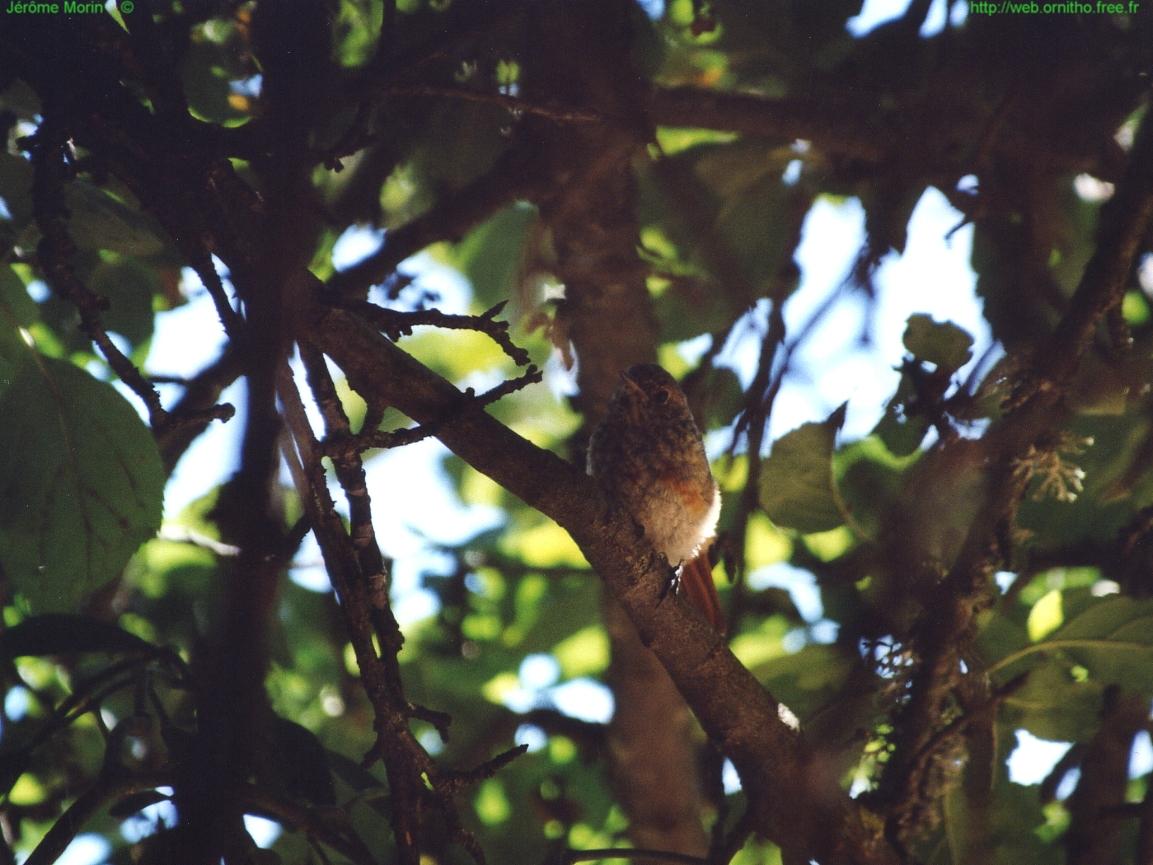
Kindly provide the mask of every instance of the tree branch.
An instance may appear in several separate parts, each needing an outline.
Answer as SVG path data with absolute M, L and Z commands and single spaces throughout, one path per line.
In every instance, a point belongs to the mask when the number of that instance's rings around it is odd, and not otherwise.
M 1007 539 L 1029 476 L 1022 468 L 1030 448 L 1044 449 L 1041 440 L 1066 423 L 1070 409 L 1061 401 L 1104 315 L 1122 300 L 1138 249 L 1153 220 L 1153 119 L 1147 114 L 1136 138 L 1128 170 L 1107 213 L 1102 213 L 1097 245 L 1065 315 L 1047 346 L 1033 357 L 1022 379 L 1025 385 L 1009 398 L 1008 411 L 979 442 L 957 445 L 974 451 L 969 470 L 979 468 L 983 476 L 985 493 L 958 554 L 941 580 L 924 573 L 925 582 L 932 586 L 922 604 L 933 616 L 923 616 L 912 640 L 919 660 L 910 682 L 908 698 L 895 716 L 892 741 L 898 746 L 886 767 L 879 790 L 889 809 L 888 835 L 894 840 L 910 833 L 918 821 L 916 814 L 926 793 L 925 754 L 961 674 L 959 658 L 973 636 L 976 613 L 990 601 L 993 574 L 1008 557 Z M 950 448 L 939 448 L 925 460 L 948 459 Z
M 579 468 L 528 442 L 476 407 L 452 385 L 416 361 L 348 311 L 314 306 L 302 324 L 315 345 L 342 367 L 354 388 L 370 401 L 394 405 L 421 424 L 437 424 L 439 439 L 462 459 L 567 529 L 627 612 L 645 644 L 656 654 L 705 728 L 736 765 L 754 811 L 757 830 L 782 846 L 828 863 L 894 863 L 897 857 L 869 831 L 859 810 L 840 789 L 837 778 L 827 776 L 811 760 L 802 738 L 779 716 L 779 704 L 739 662 L 720 638 L 696 613 L 679 601 L 662 603 L 669 567 L 639 538 L 630 520 L 608 518 L 607 507 L 598 489 Z

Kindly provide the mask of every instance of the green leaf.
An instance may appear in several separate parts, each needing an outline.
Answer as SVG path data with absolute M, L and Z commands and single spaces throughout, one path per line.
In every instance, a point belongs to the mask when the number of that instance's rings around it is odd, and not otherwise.
M 482 103 L 457 100 L 427 102 L 414 128 L 416 135 L 412 151 L 413 165 L 425 184 L 433 188 L 460 189 L 487 171 L 507 145 L 509 124 L 508 112 L 499 107 Z
M 488 308 L 510 297 L 515 291 L 515 284 L 522 261 L 522 250 L 532 224 L 536 218 L 535 209 L 524 205 L 517 205 L 503 210 L 470 232 L 450 253 L 450 262 L 466 276 L 472 284 L 478 303 L 483 307 Z
M 855 525 L 869 536 L 877 536 L 881 531 L 886 518 L 906 482 L 906 470 L 910 460 L 896 459 L 881 437 L 869 437 L 852 443 L 838 451 L 833 460 L 838 492 L 848 513 L 852 514 Z
M 952 785 L 943 798 L 944 830 L 952 858 L 934 857 L 931 862 L 973 863 L 979 862 L 985 865 L 1030 865 L 1061 860 L 1039 839 L 1037 831 L 1046 824 L 1041 802 L 1035 787 L 1028 787 L 1010 782 L 1005 773 L 999 773 L 993 790 L 983 791 L 980 800 L 968 795 L 964 784 Z M 986 803 L 995 803 L 995 807 L 980 807 Z M 975 801 L 981 804 L 973 808 Z
M 129 207 L 98 187 L 86 182 L 78 180 L 67 186 L 65 196 L 71 216 L 69 227 L 74 241 L 81 249 L 106 249 L 133 255 L 147 255 L 162 251 L 163 244 L 158 235 L 159 228 L 138 208 Z
M 824 531 L 839 527 L 844 521 L 832 473 L 832 457 L 837 433 L 844 422 L 847 404 L 843 404 L 823 422 L 807 423 L 781 437 L 775 444 L 762 469 L 760 480 L 760 503 L 775 524 L 807 533 Z
M 1119 684 L 1130 690 L 1153 695 L 1153 601 L 1117 596 L 1097 599 L 1084 590 L 1062 592 L 1065 623 L 1037 641 L 1029 641 L 1026 628 L 1000 613 L 990 616 L 983 626 L 976 647 L 988 670 L 1000 683 L 1022 673 L 1028 674 L 1025 685 L 1006 699 L 1006 722 L 1022 727 L 1044 739 L 1086 741 L 1099 725 L 1100 695 L 1107 684 Z M 1044 603 L 1052 604 L 1052 594 L 1045 596 Z
M 769 687 L 773 694 L 804 720 L 837 694 L 844 685 L 853 668 L 854 662 L 844 651 L 832 645 L 808 645 L 796 653 L 775 658 L 756 668 L 757 675 Z
M 1153 600 L 1136 600 L 1122 596 L 1111 596 L 1096 601 L 1078 614 L 1067 619 L 1066 624 L 1051 633 L 1047 639 L 1034 644 L 1039 647 L 1050 647 L 1063 651 L 1088 670 L 1091 677 L 1102 684 L 1120 684 L 1131 690 L 1153 693 Z
M 319 805 L 332 805 L 335 801 L 335 790 L 326 750 L 314 733 L 301 725 L 279 716 L 273 716 L 258 744 L 256 754 L 257 778 L 260 783 L 299 799 Z
M 1048 663 L 1030 672 L 1023 686 L 1004 700 L 1001 722 L 1011 729 L 1022 728 L 1040 738 L 1053 741 L 1088 741 L 1100 725 L 1101 704 L 1104 686 L 1095 682 L 1079 682 L 1057 663 Z
M 932 363 L 939 369 L 953 372 L 968 362 L 972 355 L 973 338 L 964 330 L 951 322 L 938 323 L 927 314 L 914 314 L 908 319 L 903 341 L 906 348 L 917 358 Z
M 904 408 L 915 393 L 912 384 L 907 374 L 902 376 L 896 392 L 887 404 L 885 412 L 873 431 L 893 455 L 899 457 L 909 456 L 917 451 L 930 427 L 929 419 L 921 415 L 907 416 Z
M 713 278 L 705 283 L 717 287 L 706 297 L 697 298 L 687 322 L 681 322 L 682 327 L 701 316 L 738 315 L 758 297 L 773 295 L 779 302 L 795 288 L 793 254 L 811 198 L 807 192 L 783 182 L 782 173 L 795 156 L 789 147 L 741 139 L 733 142 L 700 144 L 664 159 L 665 169 L 659 176 L 641 175 L 640 217 L 648 240 L 660 235 L 674 246 L 659 251 L 663 259 L 675 252 L 679 272 L 706 272 Z M 692 213 L 685 212 L 685 195 L 693 202 Z M 661 265 L 667 273 L 672 261 Z
M 234 49 L 239 40 L 234 24 L 215 21 L 202 33 L 196 33 L 186 48 L 181 74 L 183 89 L 193 114 L 213 122 L 223 123 L 238 121 L 247 117 L 247 99 L 233 93 L 232 82 L 244 78 L 249 72 L 239 58 L 243 56 Z
M 705 426 L 709 428 L 724 426 L 731 422 L 741 410 L 745 402 L 744 391 L 739 378 L 733 370 L 725 367 L 714 367 L 710 371 L 702 389 L 703 393 L 702 407 L 706 420 Z
M 728 296 L 727 292 L 718 290 L 711 280 L 696 278 L 677 278 L 670 281 L 669 286 L 652 301 L 659 325 L 661 338 L 671 342 L 679 342 L 696 338 L 702 334 L 722 331 L 738 316 L 745 307 Z
M 0 189 L 4 190 L 2 198 L 11 216 L 13 224 L 20 229 L 32 219 L 31 189 L 33 178 L 33 171 L 30 161 L 22 157 L 0 151 Z
M 44 614 L 27 619 L 15 626 L 0 633 L 0 657 L 9 661 L 18 657 L 99 652 L 114 654 L 155 650 L 154 645 L 113 624 L 84 616 L 65 614 Z
M 596 587 L 589 580 L 560 592 L 551 592 L 547 603 L 537 604 L 536 617 L 516 646 L 525 653 L 538 652 L 555 653 L 559 644 L 587 628 L 594 626 L 600 622 L 599 614 L 601 599 Z M 591 645 L 598 645 L 594 640 Z
M 15 369 L 27 355 L 29 348 L 20 332 L 20 327 L 26 327 L 38 318 L 38 308 L 30 297 L 24 284 L 11 268 L 0 266 L 0 393 L 7 386 Z
M 155 269 L 147 267 L 134 259 L 127 258 L 114 262 L 103 261 L 96 265 L 88 280 L 88 288 L 108 299 L 111 304 L 103 316 L 103 321 L 107 329 L 120 334 L 134 346 L 138 346 L 151 338 L 155 322 L 152 299 L 161 288 Z
M 0 397 L 0 497 L 6 504 L 0 512 L 0 566 L 15 589 L 38 611 L 73 607 L 82 596 L 118 575 L 136 548 L 154 534 L 160 523 L 165 475 L 154 439 L 128 403 L 115 390 L 67 362 L 33 355 L 20 366 L 11 385 Z

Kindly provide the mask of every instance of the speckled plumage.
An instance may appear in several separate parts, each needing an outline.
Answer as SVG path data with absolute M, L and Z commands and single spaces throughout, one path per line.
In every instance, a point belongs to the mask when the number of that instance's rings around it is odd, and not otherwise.
M 716 626 L 720 627 L 720 610 L 707 561 L 707 541 L 713 537 L 720 510 L 720 494 L 710 470 L 701 435 L 689 409 L 685 395 L 671 375 L 657 365 L 635 365 L 622 374 L 621 381 L 610 402 L 605 418 L 594 432 L 590 442 L 588 469 L 611 501 L 632 515 L 653 545 L 675 567 L 683 565 L 681 577 L 683 591 Z

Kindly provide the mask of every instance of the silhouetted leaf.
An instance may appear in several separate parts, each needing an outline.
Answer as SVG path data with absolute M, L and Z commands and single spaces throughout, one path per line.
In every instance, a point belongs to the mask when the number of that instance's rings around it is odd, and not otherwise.
M 904 410 L 906 401 L 913 397 L 914 391 L 907 375 L 902 377 L 896 392 L 886 405 L 885 413 L 874 428 L 873 432 L 893 455 L 900 457 L 908 456 L 917 451 L 930 427 L 929 419 L 922 415 L 907 416 Z
M 6 796 L 19 778 L 29 767 L 31 760 L 31 754 L 28 747 L 13 747 L 0 750 L 0 796 Z
M 923 314 L 914 314 L 908 319 L 903 339 L 904 345 L 915 357 L 932 363 L 941 370 L 955 371 L 968 362 L 972 355 L 973 338 L 964 330 L 951 322 L 936 322 L 930 316 Z
M 30 221 L 32 214 L 31 200 L 30 196 L 33 174 L 31 163 L 25 158 L 4 152 L 0 152 L 0 188 L 3 202 L 11 216 L 14 227 L 21 228 Z
M 117 801 L 110 807 L 108 812 L 112 817 L 122 820 L 135 814 L 150 806 L 163 802 L 172 801 L 170 796 L 155 790 L 147 790 L 129 795 Z
M 326 750 L 314 733 L 301 725 L 276 715 L 269 724 L 258 748 L 257 780 L 296 798 L 320 805 L 329 805 L 335 802 L 335 791 Z
M 19 624 L 0 633 L 0 658 L 8 660 L 20 657 L 96 652 L 115 653 L 128 653 L 154 650 L 156 646 L 111 623 L 79 615 L 61 614 L 42 614 L 25 620 Z

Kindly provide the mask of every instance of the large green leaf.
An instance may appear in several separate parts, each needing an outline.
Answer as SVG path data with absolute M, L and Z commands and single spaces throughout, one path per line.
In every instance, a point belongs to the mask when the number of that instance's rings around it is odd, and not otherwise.
M 1039 738 L 1054 741 L 1089 741 L 1099 725 L 1104 686 L 1094 682 L 1077 681 L 1070 672 L 1051 662 L 1031 671 L 1023 685 L 1004 700 L 1001 721 L 1011 729 L 1023 728 Z
M 852 671 L 853 661 L 847 654 L 835 646 L 814 644 L 807 646 L 798 652 L 774 658 L 754 670 L 773 694 L 803 720 L 807 720 L 843 688 Z
M 829 530 L 842 525 L 844 521 L 832 473 L 832 456 L 837 433 L 845 419 L 846 405 L 842 405 L 823 422 L 807 423 L 781 437 L 775 444 L 762 469 L 760 481 L 760 504 L 777 525 L 807 533 Z
M 1054 614 L 1063 617 L 1063 624 L 1045 634 L 1044 638 L 1028 643 L 1023 627 L 1008 622 L 1003 616 L 994 616 L 984 627 L 977 645 L 991 672 L 1006 678 L 1025 671 L 1039 659 L 1061 657 L 1066 665 L 1077 664 L 1084 667 L 1092 678 L 1102 683 L 1147 688 L 1153 687 L 1153 600 L 1139 600 L 1117 595 L 1097 599 L 1082 590 L 1062 594 L 1063 610 Z
M 1047 594 L 1048 604 L 1056 597 L 1059 602 L 1047 616 L 1063 622 L 1039 639 L 1030 641 L 1025 627 L 998 613 L 990 616 L 981 629 L 976 648 L 987 669 L 1000 683 L 1025 673 L 1025 683 L 1006 699 L 1004 721 L 1014 727 L 1023 727 L 1039 737 L 1053 740 L 1084 741 L 1091 737 L 1099 724 L 1100 700 L 1105 687 L 1111 684 L 1146 693 L 1153 693 L 1153 601 L 1114 596 L 1098 599 L 1083 590 Z
M 0 563 L 8 580 L 38 611 L 73 607 L 80 597 L 118 575 L 136 548 L 156 531 L 160 523 L 165 475 L 154 439 L 121 394 L 69 363 L 36 355 L 21 363 L 9 388 L 0 397 L 0 518 Z
M 963 784 L 954 784 L 943 798 L 945 820 L 943 830 L 947 844 L 938 846 L 933 856 L 924 861 L 957 865 L 980 862 L 986 865 L 1037 865 L 1061 860 L 1040 839 L 1038 831 L 1046 823 L 1037 789 L 1010 782 L 1004 773 L 999 773 L 995 788 L 979 797 L 973 797 Z M 981 808 L 984 803 L 996 803 L 995 807 Z M 973 812 L 974 799 L 979 809 Z
M 1096 601 L 1068 619 L 1065 624 L 1036 645 L 1044 648 L 1065 652 L 1077 663 L 1086 668 L 1093 679 L 1105 684 L 1116 684 L 1145 693 L 1153 693 L 1153 600 L 1137 600 L 1121 596 L 1111 596 Z

